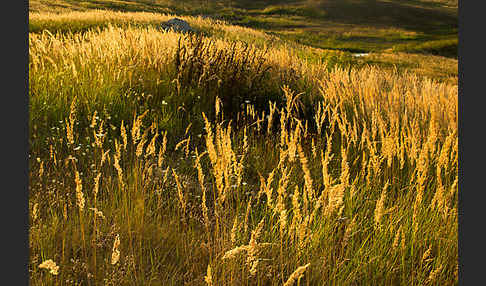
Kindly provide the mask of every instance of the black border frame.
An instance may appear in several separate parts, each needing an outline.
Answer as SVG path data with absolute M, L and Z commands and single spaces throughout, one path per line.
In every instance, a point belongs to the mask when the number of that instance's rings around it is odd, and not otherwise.
M 3 37 L 3 76 L 4 112 L 1 112 L 5 129 L 2 149 L 7 157 L 3 159 L 2 186 L 4 195 L 2 214 L 5 225 L 3 237 L 8 239 L 2 244 L 5 252 L 4 260 L 7 265 L 3 269 L 10 275 L 2 277 L 2 284 L 18 285 L 29 285 L 29 274 L 27 269 L 29 254 L 28 232 L 29 228 L 28 215 L 28 136 L 29 132 L 28 97 L 28 20 L 29 1 L 14 0 L 4 3 L 2 22 L 5 34 Z M 459 43 L 458 47 L 459 79 L 459 96 L 458 100 L 459 114 L 458 132 L 459 142 L 459 201 L 459 230 L 458 234 L 459 264 L 459 285 L 481 285 L 481 281 L 485 280 L 483 262 L 485 258 L 486 248 L 481 234 L 484 203 L 478 196 L 482 194 L 480 186 L 485 184 L 480 180 L 483 175 L 483 169 L 473 165 L 484 163 L 484 148 L 483 142 L 480 137 L 482 132 L 481 121 L 477 116 L 483 113 L 483 105 L 474 102 L 482 97 L 481 92 L 485 89 L 482 70 L 485 66 L 481 57 L 485 50 L 483 42 L 484 25 L 485 2 L 480 0 L 459 0 Z M 470 43 L 466 45 L 465 40 L 469 39 Z M 5 281 L 15 280 L 14 284 Z

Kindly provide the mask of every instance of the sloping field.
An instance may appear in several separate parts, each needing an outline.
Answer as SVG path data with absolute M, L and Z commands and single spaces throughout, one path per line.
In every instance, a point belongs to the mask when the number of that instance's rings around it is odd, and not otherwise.
M 188 16 L 182 17 L 200 32 L 193 36 L 158 30 L 157 24 L 173 16 L 156 14 L 92 11 L 55 14 L 30 13 L 29 54 L 29 114 L 30 118 L 29 189 L 30 283 L 36 285 L 457 285 L 457 158 L 457 84 L 405 68 L 359 65 L 352 56 L 341 51 L 325 51 L 283 41 L 265 33 L 219 21 Z M 376 62 L 396 61 L 392 55 L 371 55 Z M 407 55 L 406 63 L 424 70 L 426 65 Z M 444 72 L 439 63 L 435 65 L 438 73 Z

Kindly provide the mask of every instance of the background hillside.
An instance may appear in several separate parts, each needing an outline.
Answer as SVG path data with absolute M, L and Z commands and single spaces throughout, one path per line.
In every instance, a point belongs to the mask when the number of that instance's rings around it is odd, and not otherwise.
M 164 0 L 142 1 L 101 1 L 33 0 L 28 3 L 31 12 L 47 12 L 60 13 L 70 11 L 85 11 L 95 9 L 108 9 L 114 11 L 140 11 L 193 16 L 202 15 L 210 16 L 234 24 L 258 30 L 292 44 L 300 44 L 328 51 L 344 51 L 349 56 L 347 60 L 359 65 L 370 64 L 386 68 L 396 67 L 400 69 L 414 70 L 423 75 L 454 81 L 457 76 L 457 46 L 458 40 L 457 1 L 439 0 L 407 0 L 403 1 L 391 0 L 387 1 L 373 0 L 321 0 L 287 1 L 271 0 L 267 1 L 227 0 L 223 1 L 205 0 L 172 1 Z M 353 58 L 350 54 L 371 53 L 369 57 Z M 31 20 L 30 31 L 37 31 L 36 23 Z M 430 57 L 436 55 L 442 57 Z

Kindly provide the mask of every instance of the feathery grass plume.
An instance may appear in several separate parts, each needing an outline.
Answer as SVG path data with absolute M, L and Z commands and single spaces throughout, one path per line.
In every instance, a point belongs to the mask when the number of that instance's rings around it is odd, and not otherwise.
M 186 203 L 183 191 L 183 188 L 178 175 L 177 174 L 173 168 L 172 170 L 173 174 L 176 181 L 177 188 L 178 194 L 178 198 L 182 208 L 183 212 L 183 217 L 186 212 Z
M 304 93 L 300 93 L 296 94 L 292 91 L 288 85 L 283 85 L 282 89 L 284 93 L 286 105 L 286 112 L 287 116 L 291 116 L 293 109 L 298 109 L 301 104 L 299 100 L 299 97 Z
M 294 236 L 295 236 L 296 230 L 299 224 L 301 223 L 302 219 L 299 200 L 300 195 L 298 186 L 296 186 L 292 198 L 292 212 L 293 214 L 292 221 L 289 232 Z
M 140 158 L 142 156 L 144 149 L 144 147 L 147 141 L 147 138 L 149 129 L 147 129 L 143 134 L 141 139 L 137 145 L 136 149 L 136 153 L 135 153 L 138 158 Z
M 258 250 L 258 245 L 257 241 L 259 237 L 261 234 L 263 227 L 265 218 L 262 218 L 262 219 L 257 226 L 255 230 L 252 231 L 247 251 L 248 253 L 247 257 L 246 264 L 249 269 L 250 275 L 252 277 L 256 275 L 257 268 L 259 261 L 257 256 Z
M 166 130 L 163 134 L 162 147 L 159 149 L 158 158 L 157 164 L 159 168 L 163 166 L 162 165 L 164 157 L 166 151 L 167 137 L 167 132 Z
M 289 177 L 292 170 L 291 168 L 289 171 L 288 167 L 285 167 L 282 171 L 282 175 L 279 181 L 277 192 L 278 196 L 276 208 L 274 209 L 274 213 L 279 212 L 281 212 L 285 207 L 284 200 L 286 197 L 286 193 L 287 187 L 289 183 Z
M 449 164 L 449 157 L 452 152 L 451 153 L 451 148 L 454 141 L 457 137 L 456 131 L 455 130 L 449 134 L 446 138 L 444 143 L 442 146 L 439 157 L 437 161 L 438 168 L 446 168 Z
M 259 173 L 260 183 L 260 188 L 258 194 L 258 198 L 260 198 L 262 194 L 265 194 L 267 199 L 267 204 L 270 209 L 273 209 L 273 188 L 271 188 L 271 185 L 273 181 L 276 170 L 277 169 L 273 169 L 270 173 L 266 181 L 264 177 Z
M 52 145 L 53 144 L 50 144 L 49 149 L 49 158 L 53 160 L 54 164 L 57 165 L 56 154 L 54 151 L 54 149 Z
M 368 138 L 368 145 L 370 153 L 369 162 L 370 160 L 371 164 L 369 164 L 370 169 L 368 172 L 367 182 L 370 183 L 371 181 L 371 177 L 378 177 L 378 178 L 382 175 L 381 170 L 381 164 L 384 159 L 380 153 L 378 151 L 376 145 L 376 141 L 372 141 Z
M 206 276 L 205 275 L 204 279 L 208 286 L 212 286 L 213 285 L 212 270 L 210 264 L 208 264 Z
M 95 200 L 96 201 L 97 196 L 99 189 L 99 184 L 101 176 L 101 170 L 96 177 L 94 179 L 94 185 L 93 192 Z
M 199 154 L 197 149 L 196 147 L 195 154 L 196 152 L 196 157 L 195 164 L 198 174 L 198 181 L 202 191 L 202 200 L 201 205 L 203 213 L 204 222 L 207 234 L 208 232 L 209 234 L 209 221 L 208 210 L 206 202 L 206 188 L 204 182 L 204 175 L 200 162 L 201 157 L 207 152 L 203 152 L 202 154 Z
M 186 142 L 185 149 L 184 147 L 185 152 L 185 156 L 188 157 L 189 155 L 189 149 L 191 138 L 191 136 L 189 136 Z
M 431 260 L 429 258 L 431 255 L 432 249 L 432 245 L 429 245 L 428 249 L 425 251 L 422 257 L 421 262 L 423 263 L 427 261 L 427 260 Z
M 251 238 L 252 236 L 255 240 L 256 241 L 261 235 L 263 228 L 265 220 L 265 218 L 263 217 L 257 226 L 256 229 L 252 231 L 252 233 Z
M 405 152 L 406 145 L 405 141 L 405 137 L 403 134 L 399 137 L 401 138 L 400 141 L 398 149 L 399 149 L 399 155 L 400 169 L 401 171 L 404 167 L 405 163 L 405 156 L 406 150 Z
M 443 265 L 441 265 L 432 271 L 430 273 L 427 280 L 428 280 L 429 283 L 434 283 L 437 279 L 441 272 L 443 267 Z
M 97 124 L 97 118 L 98 120 L 97 111 L 95 110 L 92 116 L 91 122 L 90 124 L 90 128 L 95 128 Z
M 216 118 L 217 118 L 220 112 L 222 105 L 222 103 L 219 97 L 216 97 L 215 102 L 215 112 Z
M 151 140 L 149 144 L 146 149 L 146 151 L 145 158 L 146 158 L 152 155 L 155 155 L 156 151 L 156 140 L 160 134 L 156 133 Z
M 70 111 L 69 118 L 65 120 L 66 122 L 66 131 L 67 139 L 69 144 L 74 144 L 74 127 L 76 120 L 76 110 L 77 96 L 74 96 L 70 106 Z
M 341 170 L 340 179 L 341 183 L 343 186 L 345 188 L 349 186 L 350 174 L 350 170 L 347 155 L 347 147 L 344 146 L 344 143 L 341 147 L 341 153 L 342 157 L 341 164 Z
M 243 162 L 243 158 L 245 157 L 248 152 L 249 146 L 248 141 L 247 130 L 247 126 L 245 126 L 243 132 L 244 130 L 243 142 L 243 146 L 242 151 L 243 149 L 242 158 L 241 157 L 240 162 Z
M 335 210 L 339 209 L 343 204 L 343 200 L 344 196 L 345 188 L 341 183 L 330 188 L 329 194 L 328 197 L 328 203 L 325 210 L 325 214 L 328 215 L 332 214 Z
M 128 143 L 128 139 L 126 129 L 124 123 L 124 121 L 122 120 L 120 128 L 120 131 L 123 142 L 123 149 L 126 151 Z
M 393 241 L 392 246 L 393 249 L 397 249 L 398 245 L 399 244 L 402 230 L 402 227 L 401 224 L 397 232 L 396 233 L 396 234 Z
M 35 203 L 34 204 L 32 210 L 32 218 L 34 219 L 31 219 L 35 222 L 37 220 L 38 216 L 38 208 L 39 204 L 37 202 Z
M 95 207 L 93 208 L 88 208 L 94 212 L 95 216 L 99 217 L 103 219 L 105 219 L 105 217 L 102 211 L 100 211 L 96 208 Z
M 43 178 L 42 177 L 44 173 L 44 161 L 42 161 L 40 162 L 39 171 L 39 178 Z
M 381 221 L 385 211 L 385 202 L 387 193 L 387 189 L 389 185 L 389 182 L 386 182 L 381 193 L 379 200 L 376 202 L 374 214 L 375 227 L 380 227 L 381 225 Z
M 387 137 L 386 134 L 384 138 L 382 138 L 382 153 L 384 157 L 385 157 L 387 161 L 387 165 L 389 168 L 391 167 L 393 158 L 395 154 L 395 142 L 392 134 L 389 135 Z
M 174 149 L 175 151 L 179 150 L 179 148 L 185 144 L 187 143 L 185 142 L 187 142 L 189 138 L 185 138 L 187 139 L 184 139 L 177 143 Z
M 117 140 L 115 138 L 115 147 L 116 151 L 114 155 L 113 154 L 114 162 L 114 166 L 117 171 L 119 185 L 122 190 L 125 189 L 125 183 L 123 179 L 123 170 L 120 165 L 121 149 L 121 147 Z
M 404 230 L 402 228 L 401 235 L 400 245 L 402 252 L 405 252 L 407 244 L 406 243 L 406 235 Z
M 168 178 L 170 172 L 169 171 L 169 167 L 168 165 L 164 171 L 163 170 L 164 175 L 162 181 L 162 185 L 164 185 Z
M 451 201 L 455 194 L 458 190 L 458 178 L 456 175 L 455 179 L 452 184 L 450 188 L 450 190 L 448 196 L 449 196 L 448 200 Z
M 305 186 L 304 193 L 307 198 L 309 201 L 313 201 L 317 198 L 315 198 L 315 193 L 313 187 L 313 182 L 311 174 L 308 165 L 308 161 L 303 150 L 302 146 L 299 144 L 297 144 L 297 148 L 302 169 L 304 173 L 304 178 Z
M 324 108 L 323 107 L 323 102 L 319 101 L 321 102 L 318 102 L 318 106 L 314 116 L 315 121 L 317 129 L 317 134 L 320 135 L 321 135 L 322 130 L 322 126 L 326 117 L 326 113 Z
M 49 259 L 41 263 L 38 267 L 42 269 L 46 269 L 50 271 L 48 272 L 51 273 L 53 275 L 58 275 L 60 267 L 56 265 L 56 264 L 52 259 Z
M 149 110 L 146 110 L 144 113 L 138 116 L 135 116 L 134 114 L 134 120 L 131 131 L 132 139 L 134 145 L 137 145 L 138 142 L 141 138 L 141 131 L 142 121 L 144 117 L 148 114 Z
M 101 149 L 103 149 L 102 148 L 106 134 L 106 133 L 102 132 L 104 131 L 103 126 L 104 128 L 104 122 L 102 119 L 98 127 L 98 131 L 93 130 L 94 137 L 95 141 L 95 146 L 96 146 Z
M 292 273 L 284 284 L 284 286 L 289 286 L 294 285 L 294 284 L 296 280 L 300 280 L 302 278 L 303 274 L 305 271 L 310 265 L 310 263 L 307 264 L 299 267 Z
M 218 157 L 214 143 L 214 138 L 212 128 L 204 112 L 202 114 L 205 124 L 205 129 L 207 133 L 206 138 L 206 145 L 208 154 L 213 167 L 213 168 L 217 166 L 218 158 Z
M 257 132 L 260 132 L 261 128 L 261 124 L 264 122 L 265 118 L 265 111 L 263 111 L 262 114 L 261 119 L 258 115 L 257 117 L 257 121 L 255 122 L 257 125 Z
M 321 209 L 322 206 L 325 206 L 328 193 L 327 194 L 327 190 L 323 190 L 317 199 L 317 200 L 314 201 L 314 205 L 313 210 L 311 214 L 309 223 L 311 224 L 314 220 L 315 217 L 317 217 L 319 209 Z
M 303 250 L 306 246 L 309 238 L 311 238 L 307 235 L 310 233 L 309 225 L 310 217 L 308 214 L 301 222 L 301 223 L 297 225 L 298 246 L 298 250 Z
M 441 167 L 437 163 L 436 170 L 436 179 L 437 183 L 436 190 L 430 204 L 432 208 L 436 208 L 440 210 L 448 206 L 447 205 L 447 204 L 445 196 L 447 195 L 445 193 L 446 191 L 442 181 L 441 173 Z
M 248 250 L 249 248 L 249 246 L 247 245 L 243 245 L 234 248 L 228 251 L 226 251 L 222 258 L 222 260 L 227 260 L 235 258 L 237 255 L 243 252 Z
M 296 126 L 293 133 L 291 130 L 289 133 L 289 138 L 285 140 L 287 141 L 288 158 L 291 163 L 295 161 L 295 159 L 298 147 L 300 145 L 299 142 L 301 130 L 300 126 Z
M 66 222 L 68 217 L 67 214 L 67 203 L 64 203 L 63 206 L 63 218 Z
M 184 136 L 188 136 L 186 135 L 188 134 L 191 127 L 192 127 L 192 123 L 189 123 L 185 130 L 184 135 Z M 155 125 L 155 122 L 154 123 Z
M 120 242 L 120 236 L 118 233 L 114 241 L 112 249 L 111 264 L 113 265 L 117 264 L 120 258 L 120 248 L 119 250 Z
M 78 171 L 76 169 L 75 172 L 76 193 L 77 205 L 79 207 L 80 211 L 82 211 L 84 210 L 85 202 L 84 196 L 82 190 L 82 179 L 81 179 Z
M 108 153 L 109 155 L 110 150 L 108 150 L 102 153 L 102 157 L 100 163 L 100 167 L 101 169 L 104 163 L 107 159 L 108 157 L 109 159 Z
M 321 154 L 322 174 L 324 189 L 326 193 L 330 188 L 333 183 L 333 179 L 329 173 L 328 168 L 330 162 L 334 156 L 334 154 L 330 155 L 331 150 L 332 138 L 333 137 L 329 138 L 328 137 L 325 155 L 323 157 L 323 153 L 321 150 Z

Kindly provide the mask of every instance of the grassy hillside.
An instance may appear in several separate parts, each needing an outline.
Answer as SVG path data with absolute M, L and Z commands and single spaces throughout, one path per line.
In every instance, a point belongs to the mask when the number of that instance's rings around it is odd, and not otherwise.
M 255 29 L 230 24 L 242 2 L 227 1 L 218 6 L 214 1 L 173 1 L 49 1 L 30 1 L 29 30 L 29 218 L 30 283 L 34 285 L 458 285 L 457 242 L 457 158 L 457 60 L 430 54 L 376 51 L 362 58 L 340 48 L 330 49 L 304 45 L 267 28 Z M 157 25 L 174 15 L 158 13 L 178 11 L 198 31 L 194 36 L 158 30 Z M 285 5 L 277 1 L 265 1 L 243 9 L 275 15 L 268 5 Z M 227 21 L 191 16 L 197 9 L 230 16 Z M 450 9 L 432 1 L 409 1 L 412 6 L 441 10 Z M 309 10 L 300 11 L 301 17 L 322 17 Z M 318 1 L 319 7 L 331 7 L 332 1 Z M 130 12 L 94 10 L 109 7 Z
M 206 15 L 215 16 L 229 21 L 233 24 L 242 25 L 261 30 L 314 47 L 355 52 L 376 52 L 388 49 L 406 51 L 428 53 L 457 58 L 457 2 L 453 7 L 451 1 L 426 1 L 408 0 L 404 1 L 364 0 L 312 0 L 282 1 L 274 0 L 264 1 L 230 0 L 219 1 L 209 0 L 173 1 L 165 0 L 141 1 L 73 1 L 35 0 L 30 2 L 31 12 L 50 10 L 58 12 L 60 7 L 67 10 L 108 9 L 120 11 L 139 11 L 193 15 Z

